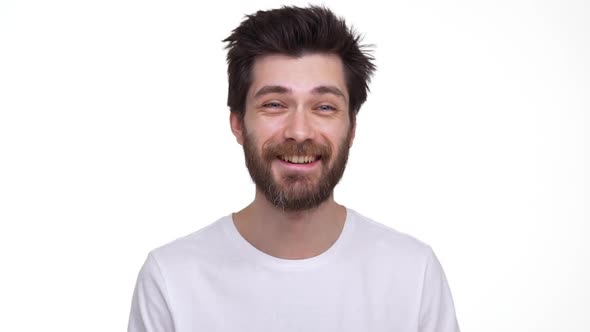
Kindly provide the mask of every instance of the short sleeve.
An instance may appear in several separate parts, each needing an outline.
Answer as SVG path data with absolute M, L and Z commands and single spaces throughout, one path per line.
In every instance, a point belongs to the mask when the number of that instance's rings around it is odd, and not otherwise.
M 153 255 L 149 254 L 140 271 L 134 291 L 128 327 L 128 332 L 174 332 L 174 326 L 164 279 L 157 262 Z
M 447 280 L 441 265 L 431 248 L 429 246 L 429 256 L 425 267 L 422 292 L 420 310 L 420 315 L 419 332 L 460 332 L 456 316 L 453 300 Z

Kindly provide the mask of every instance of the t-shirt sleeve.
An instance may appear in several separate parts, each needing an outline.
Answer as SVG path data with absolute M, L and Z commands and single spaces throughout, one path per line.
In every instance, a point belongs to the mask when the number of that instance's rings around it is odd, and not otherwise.
M 160 270 L 158 263 L 151 253 L 149 254 L 139 273 L 133 296 L 128 327 L 128 332 L 174 332 L 174 328 L 172 316 L 169 304 L 165 281 Z
M 429 256 L 425 267 L 422 292 L 420 310 L 420 332 L 460 332 L 456 316 L 453 300 L 447 280 L 441 265 L 431 248 L 429 246 Z

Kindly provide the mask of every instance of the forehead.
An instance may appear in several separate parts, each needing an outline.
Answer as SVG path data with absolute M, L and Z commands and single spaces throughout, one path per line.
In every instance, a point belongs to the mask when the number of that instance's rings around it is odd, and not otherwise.
M 252 70 L 252 82 L 249 94 L 266 85 L 275 85 L 284 86 L 296 93 L 306 93 L 318 86 L 336 86 L 347 95 L 344 71 L 342 62 L 339 56 L 332 54 L 326 54 L 314 53 L 297 57 L 285 55 L 267 55 L 259 57 L 255 60 Z

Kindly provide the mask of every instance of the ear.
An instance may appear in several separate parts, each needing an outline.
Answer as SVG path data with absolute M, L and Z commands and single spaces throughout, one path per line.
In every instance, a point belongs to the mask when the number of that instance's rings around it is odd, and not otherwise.
M 230 112 L 230 125 L 232 132 L 236 138 L 237 142 L 241 145 L 243 145 L 243 119 L 240 118 L 240 115 L 235 112 Z

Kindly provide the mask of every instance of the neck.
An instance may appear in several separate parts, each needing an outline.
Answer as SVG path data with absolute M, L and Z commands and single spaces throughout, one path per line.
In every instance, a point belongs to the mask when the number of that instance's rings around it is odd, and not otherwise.
M 346 216 L 346 211 L 345 207 L 336 203 L 331 195 L 329 199 L 313 209 L 295 212 L 286 212 L 272 205 L 261 192 L 257 191 L 254 201 L 239 212 L 233 214 L 234 224 L 242 236 L 256 248 L 274 257 L 285 259 L 303 259 L 316 256 L 324 252 L 334 244 L 340 235 L 343 228 Z

